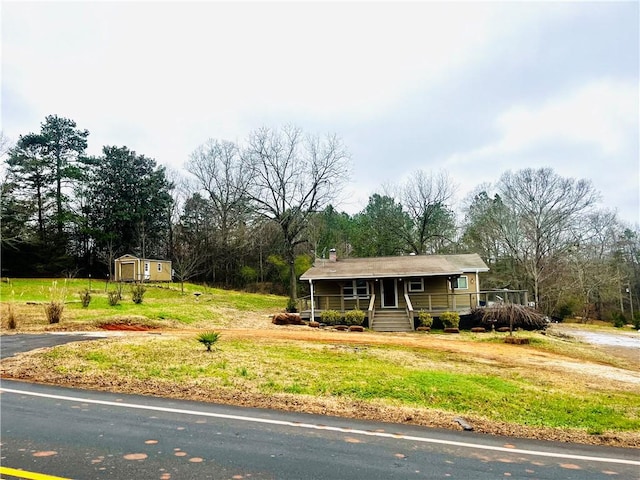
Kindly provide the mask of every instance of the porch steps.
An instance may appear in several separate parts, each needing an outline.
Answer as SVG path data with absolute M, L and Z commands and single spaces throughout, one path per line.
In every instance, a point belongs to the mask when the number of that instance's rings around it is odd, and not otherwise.
M 370 326 L 372 330 L 384 332 L 408 332 L 413 330 L 405 311 L 403 310 L 375 310 L 374 319 L 372 325 Z

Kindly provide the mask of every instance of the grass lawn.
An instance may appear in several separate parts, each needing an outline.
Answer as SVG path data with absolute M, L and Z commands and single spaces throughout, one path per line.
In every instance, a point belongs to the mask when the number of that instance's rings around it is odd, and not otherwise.
M 213 326 L 224 326 L 233 321 L 235 316 L 241 316 L 245 313 L 261 315 L 283 310 L 288 300 L 284 296 L 252 294 L 235 291 L 204 287 L 186 283 L 183 295 L 179 284 L 171 283 L 145 284 L 146 290 L 141 304 L 134 304 L 131 298 L 131 286 L 125 283 L 122 287 L 123 298 L 118 305 L 110 306 L 108 302 L 108 292 L 116 290 L 117 284 L 85 279 L 10 279 L 10 283 L 0 283 L 0 295 L 3 318 L 7 317 L 7 308 L 10 303 L 21 327 L 27 330 L 48 324 L 44 311 L 44 305 L 53 299 L 63 299 L 65 304 L 62 320 L 66 323 L 122 321 L 133 319 L 138 322 L 145 320 L 156 325 L 190 325 L 209 324 Z M 81 307 L 80 292 L 90 288 L 91 302 L 87 308 Z M 197 297 L 193 294 L 197 292 L 201 294 Z

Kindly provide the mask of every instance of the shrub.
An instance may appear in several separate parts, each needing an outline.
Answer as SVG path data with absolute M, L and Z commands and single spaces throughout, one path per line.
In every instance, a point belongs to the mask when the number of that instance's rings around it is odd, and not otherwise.
M 358 309 L 354 309 L 346 312 L 344 316 L 346 325 L 362 325 L 364 321 L 365 315 L 363 311 Z
M 456 312 L 447 311 L 440 314 L 440 318 L 445 328 L 458 328 L 460 320 L 460 315 Z
M 433 323 L 433 319 L 430 313 L 422 310 L 418 312 L 419 326 L 424 327 L 431 327 Z
M 576 308 L 576 303 L 573 299 L 569 299 L 562 304 L 557 308 L 556 315 L 564 320 L 565 318 L 570 317 L 575 314 Z
M 257 270 L 249 266 L 243 266 L 240 270 L 240 276 L 245 284 L 255 283 L 258 277 L 258 273 Z
M 122 294 L 123 284 L 121 283 L 117 283 L 119 284 L 116 284 L 115 290 L 109 291 L 107 294 L 108 298 L 108 302 L 110 306 L 115 306 L 119 304 L 119 303 L 122 299 Z
M 66 281 L 64 287 L 58 287 L 57 281 L 54 281 L 49 289 L 50 295 L 50 299 L 49 304 L 45 305 L 45 314 L 49 324 L 59 323 L 62 318 L 62 313 L 63 313 L 66 294 Z
M 288 301 L 286 309 L 286 312 L 291 313 L 295 313 L 298 311 L 297 307 L 296 300 L 292 298 L 289 298 Z
M 221 333 L 213 331 L 205 332 L 200 334 L 197 338 L 199 342 L 205 345 L 208 352 L 212 351 L 211 348 L 219 339 Z
M 120 294 L 117 290 L 113 290 L 108 292 L 107 297 L 108 295 L 108 302 L 110 306 L 115 306 L 119 304 L 121 298 Z
M 627 320 L 625 315 L 624 314 L 624 313 L 619 312 L 615 312 L 612 316 L 613 323 L 614 327 L 619 328 L 623 328 L 627 324 Z
M 131 289 L 132 293 L 132 299 L 135 304 L 141 304 L 143 301 L 143 297 L 146 291 L 146 287 L 145 286 L 139 283 L 137 284 L 132 285 Z
M 339 324 L 342 319 L 342 314 L 335 310 L 324 310 L 321 314 L 322 323 L 324 323 L 327 325 L 334 325 Z
M 7 326 L 8 330 L 13 330 L 17 328 L 17 318 L 12 303 L 8 304 Z
M 85 289 L 80 292 L 79 294 L 81 302 L 83 308 L 87 308 L 90 304 L 91 300 L 90 290 L 85 288 Z
M 49 324 L 55 324 L 60 322 L 64 308 L 64 303 L 59 301 L 51 300 L 49 304 L 45 305 L 45 313 Z

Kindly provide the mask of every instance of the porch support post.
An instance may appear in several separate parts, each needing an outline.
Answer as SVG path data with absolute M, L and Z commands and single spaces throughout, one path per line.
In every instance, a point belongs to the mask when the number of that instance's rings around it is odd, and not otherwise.
M 480 298 L 480 294 L 479 296 L 480 291 L 479 278 L 479 273 L 476 269 L 475 275 L 476 293 L 475 299 L 475 303 L 472 308 L 474 308 L 479 306 Z
M 312 279 L 309 279 L 310 286 L 311 304 L 311 321 L 315 321 L 315 314 L 314 295 L 314 289 Z

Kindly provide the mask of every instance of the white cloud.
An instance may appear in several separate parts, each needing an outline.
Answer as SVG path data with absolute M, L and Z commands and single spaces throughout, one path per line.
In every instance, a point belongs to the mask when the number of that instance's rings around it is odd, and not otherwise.
M 507 169 L 516 170 L 527 167 L 539 168 L 549 166 L 562 176 L 592 179 L 596 188 L 602 192 L 607 204 L 618 206 L 623 217 L 631 221 L 638 218 L 640 181 L 638 151 L 639 106 L 640 102 L 638 86 L 630 82 L 604 79 L 554 97 L 539 105 L 514 105 L 496 118 L 495 127 L 498 132 L 497 140 L 470 151 L 457 153 L 446 159 L 445 165 L 456 177 L 461 179 L 465 192 L 482 182 L 492 182 Z
M 537 108 L 514 107 L 497 119 L 497 126 L 503 133 L 503 141 L 496 147 L 499 151 L 512 152 L 528 148 L 543 142 L 561 142 L 582 143 L 601 150 L 604 154 L 614 155 L 622 151 L 630 140 L 629 131 L 637 123 L 638 87 L 628 83 L 612 82 L 606 80 L 585 86 L 563 97 L 554 99 Z

